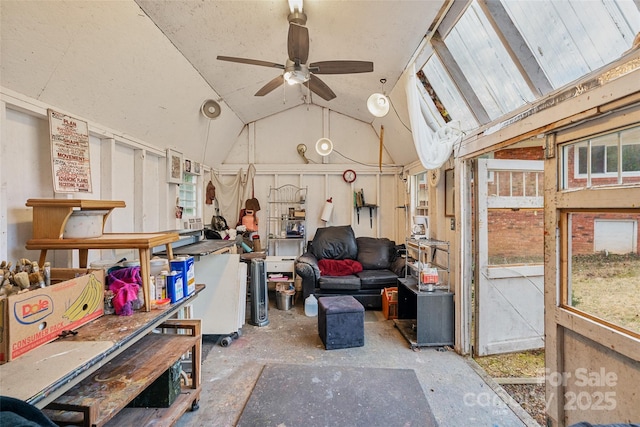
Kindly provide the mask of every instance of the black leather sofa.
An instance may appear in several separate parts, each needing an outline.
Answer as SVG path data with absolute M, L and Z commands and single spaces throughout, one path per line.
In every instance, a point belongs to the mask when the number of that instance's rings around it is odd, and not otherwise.
M 295 263 L 296 274 L 302 279 L 302 287 L 303 297 L 307 298 L 312 293 L 316 296 L 352 295 L 367 309 L 380 309 L 382 305 L 381 292 L 383 288 L 397 286 L 397 280 L 404 270 L 404 259 L 400 257 L 395 242 L 386 238 L 356 237 L 351 226 L 332 226 L 317 229 L 316 233 L 305 253 L 298 257 Z M 321 260 L 336 260 L 344 262 L 347 270 L 354 264 L 362 264 L 362 271 L 347 274 L 342 270 L 339 275 L 321 274 L 321 270 L 333 272 L 323 267 Z

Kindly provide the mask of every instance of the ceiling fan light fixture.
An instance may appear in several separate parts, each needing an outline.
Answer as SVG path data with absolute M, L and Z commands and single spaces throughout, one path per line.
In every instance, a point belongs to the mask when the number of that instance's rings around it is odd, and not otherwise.
M 333 150 L 333 145 L 331 140 L 327 138 L 320 138 L 316 143 L 315 148 L 318 154 L 322 156 L 328 156 Z
M 368 98 L 367 103 L 367 107 L 370 113 L 377 117 L 384 117 L 389 112 L 390 106 L 390 102 L 388 98 L 384 94 L 380 93 L 374 93 Z
M 301 70 L 291 70 L 284 73 L 284 78 L 286 82 L 290 85 L 301 84 L 305 83 L 309 78 L 308 74 Z
M 298 12 L 302 12 L 303 8 L 303 0 L 288 0 L 289 8 L 290 8 L 290 12 L 293 13 L 297 10 Z

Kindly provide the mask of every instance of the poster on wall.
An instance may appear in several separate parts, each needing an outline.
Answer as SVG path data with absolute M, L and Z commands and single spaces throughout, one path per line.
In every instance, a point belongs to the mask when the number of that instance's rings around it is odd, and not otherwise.
M 91 193 L 92 189 L 89 151 L 90 153 L 88 126 L 87 122 L 82 121 L 64 114 L 48 109 L 52 158 L 53 185 L 55 193 L 72 193 L 76 192 Z

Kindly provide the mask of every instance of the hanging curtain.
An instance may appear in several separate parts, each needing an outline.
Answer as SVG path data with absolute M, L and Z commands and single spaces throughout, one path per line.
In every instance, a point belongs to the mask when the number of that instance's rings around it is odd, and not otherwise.
M 222 180 L 222 177 L 215 175 L 212 171 L 211 178 L 216 189 L 216 199 L 218 203 L 219 215 L 223 216 L 227 222 L 231 226 L 235 225 L 241 209 L 242 209 L 247 198 L 249 198 L 252 192 L 252 185 L 255 174 L 255 168 L 253 164 L 250 164 L 245 177 L 241 168 L 233 178 Z
M 438 169 L 447 161 L 451 154 L 454 144 L 462 139 L 459 121 L 453 121 L 442 127 L 436 129 L 437 125 L 431 118 L 427 106 L 418 90 L 415 66 L 414 64 L 407 70 L 406 87 L 405 86 L 411 128 L 415 147 L 420 160 L 422 164 L 427 170 Z

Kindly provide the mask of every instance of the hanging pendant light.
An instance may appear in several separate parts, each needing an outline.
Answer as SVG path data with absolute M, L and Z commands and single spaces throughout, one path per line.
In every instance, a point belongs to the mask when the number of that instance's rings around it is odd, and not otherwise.
M 327 138 L 320 138 L 316 143 L 315 148 L 318 154 L 322 156 L 327 156 L 331 153 L 333 149 L 333 145 L 331 140 Z
M 390 101 L 387 96 L 383 93 L 375 93 L 368 98 L 367 103 L 367 108 L 371 114 L 377 117 L 384 117 L 389 112 L 390 106 Z M 384 83 L 386 83 L 386 79 L 379 79 L 383 86 L 383 92 L 384 92 Z

